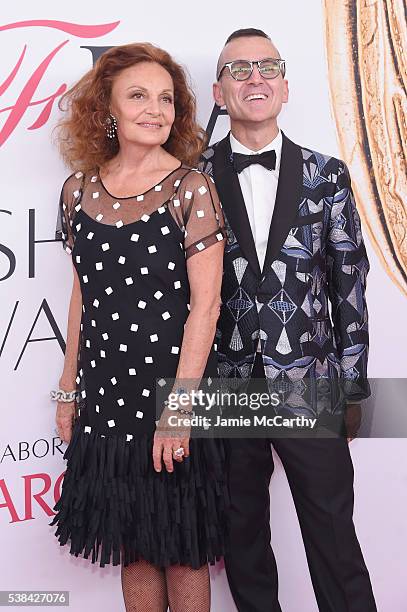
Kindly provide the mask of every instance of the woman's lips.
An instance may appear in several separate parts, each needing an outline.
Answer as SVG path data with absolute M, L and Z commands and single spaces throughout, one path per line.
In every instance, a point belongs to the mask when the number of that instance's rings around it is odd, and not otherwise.
M 158 129 L 162 127 L 161 124 L 147 123 L 138 123 L 139 126 L 152 129 Z

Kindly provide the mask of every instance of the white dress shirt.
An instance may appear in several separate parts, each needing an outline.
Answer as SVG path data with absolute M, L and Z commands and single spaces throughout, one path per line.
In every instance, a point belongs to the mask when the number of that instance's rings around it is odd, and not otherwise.
M 265 147 L 257 151 L 253 151 L 242 144 L 230 132 L 230 141 L 232 152 L 253 155 L 274 149 L 276 153 L 276 169 L 271 171 L 259 164 L 250 165 L 238 174 L 239 181 L 247 212 L 261 270 L 263 269 L 271 220 L 275 203 L 281 158 L 282 136 L 280 129 L 278 135 Z
M 270 170 L 259 164 L 250 165 L 238 174 L 239 181 L 247 212 L 261 271 L 263 269 L 271 221 L 274 208 L 278 183 L 282 145 L 282 135 L 280 129 L 278 134 L 268 145 L 257 151 L 253 151 L 242 144 L 230 132 L 230 141 L 232 152 L 253 155 L 274 149 L 276 153 L 276 165 L 275 170 Z M 261 352 L 260 337 L 256 351 Z M 257 302 L 256 304 L 258 311 L 262 305 Z

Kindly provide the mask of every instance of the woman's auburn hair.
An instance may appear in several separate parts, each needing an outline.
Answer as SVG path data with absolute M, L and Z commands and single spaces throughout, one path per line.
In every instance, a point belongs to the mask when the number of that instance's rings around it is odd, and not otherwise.
M 60 110 L 66 113 L 56 126 L 58 133 L 57 140 L 63 160 L 73 170 L 88 171 L 102 166 L 116 155 L 120 149 L 117 137 L 112 139 L 107 137 L 105 125 L 110 113 L 109 109 L 112 86 L 115 77 L 123 70 L 142 62 L 154 62 L 162 66 L 172 77 L 174 88 L 175 119 L 168 140 L 162 146 L 168 152 L 186 165 L 193 166 L 197 163 L 207 141 L 205 132 L 196 121 L 196 100 L 195 95 L 188 83 L 186 71 L 182 66 L 175 62 L 166 51 L 149 43 L 135 43 L 113 47 L 103 53 L 87 73 L 60 98 L 58 106 Z

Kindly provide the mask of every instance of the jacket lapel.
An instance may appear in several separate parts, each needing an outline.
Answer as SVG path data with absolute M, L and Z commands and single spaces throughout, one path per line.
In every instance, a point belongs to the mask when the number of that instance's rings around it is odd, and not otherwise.
M 221 203 L 232 230 L 236 237 L 243 254 L 257 277 L 261 277 L 261 272 L 254 241 L 246 208 L 237 173 L 234 171 L 231 159 L 232 152 L 230 144 L 229 133 L 224 139 L 219 142 L 215 149 L 213 164 L 213 171 L 216 187 L 218 191 Z
M 303 181 L 303 160 L 301 148 L 289 139 L 282 133 L 283 138 L 279 176 L 276 199 L 271 222 L 265 258 L 263 270 L 263 274 L 267 274 L 273 261 L 275 260 L 283 245 L 290 229 L 298 213 L 299 205 L 302 197 Z

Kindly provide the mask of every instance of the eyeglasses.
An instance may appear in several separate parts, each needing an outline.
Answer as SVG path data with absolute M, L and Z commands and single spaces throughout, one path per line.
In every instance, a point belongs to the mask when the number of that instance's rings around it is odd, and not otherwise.
M 251 75 L 253 71 L 253 66 L 256 64 L 260 74 L 267 79 L 275 79 L 280 73 L 284 79 L 285 73 L 285 60 L 274 58 L 267 58 L 265 59 L 256 61 L 244 60 L 237 60 L 230 62 L 224 64 L 218 75 L 217 80 L 219 80 L 225 68 L 228 67 L 230 74 L 235 80 L 242 81 L 248 79 Z

